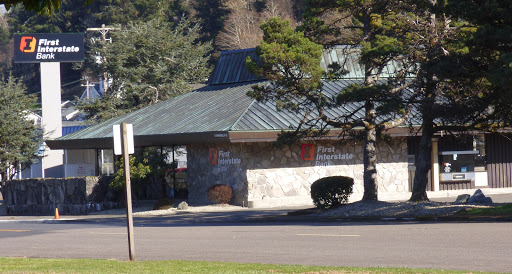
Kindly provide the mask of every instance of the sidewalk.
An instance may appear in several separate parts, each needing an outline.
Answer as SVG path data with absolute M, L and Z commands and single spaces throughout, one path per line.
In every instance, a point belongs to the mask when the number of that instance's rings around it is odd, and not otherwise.
M 467 217 L 438 217 L 416 218 L 374 217 L 315 217 L 302 214 L 289 214 L 287 213 L 299 212 L 305 209 L 312 208 L 312 206 L 298 206 L 292 207 L 268 208 L 264 209 L 242 208 L 233 207 L 214 211 L 179 211 L 174 214 L 158 215 L 133 215 L 134 223 L 154 222 L 182 224 L 205 223 L 246 222 L 270 222 L 327 221 L 435 221 L 512 221 L 512 218 L 503 218 L 487 217 L 483 218 Z M 102 214 L 84 215 L 60 215 L 58 220 L 53 216 L 10 216 L 0 215 L 0 224 L 11 222 L 54 223 L 79 222 L 93 222 L 97 223 L 112 222 L 126 223 L 126 214 L 124 210 L 119 210 L 113 214 Z M 486 196 L 492 198 L 495 204 L 504 203 L 512 203 L 512 193 L 507 194 L 487 194 Z M 454 202 L 457 197 L 441 197 L 437 198 L 432 198 L 429 200 L 440 202 Z M 135 206 L 133 212 L 138 211 Z

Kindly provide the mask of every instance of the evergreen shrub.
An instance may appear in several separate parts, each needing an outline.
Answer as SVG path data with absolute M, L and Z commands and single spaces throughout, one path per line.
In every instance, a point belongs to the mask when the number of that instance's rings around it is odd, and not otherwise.
M 346 204 L 350 195 L 352 194 L 354 181 L 353 178 L 342 176 L 331 176 L 322 178 L 314 182 L 311 186 L 311 197 L 314 203 L 317 208 L 326 209 L 334 207 L 342 204 Z
M 221 204 L 227 204 L 231 201 L 233 193 L 232 189 L 230 186 L 222 184 L 217 184 L 210 187 L 207 194 L 210 201 Z

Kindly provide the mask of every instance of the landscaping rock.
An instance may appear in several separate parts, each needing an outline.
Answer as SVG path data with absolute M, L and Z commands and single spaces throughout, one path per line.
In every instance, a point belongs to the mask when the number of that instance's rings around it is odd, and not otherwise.
M 460 204 L 467 203 L 469 199 L 472 196 L 468 194 L 463 194 L 458 196 L 455 202 L 456 204 Z
M 178 205 L 177 210 L 188 210 L 189 208 L 188 204 L 184 201 L 183 201 Z
M 474 194 L 469 198 L 467 202 L 470 203 L 492 203 L 492 199 L 490 197 L 486 197 L 480 189 L 477 189 Z
M 492 198 L 488 197 L 484 197 L 484 198 L 481 203 L 490 204 L 494 203 L 493 202 Z

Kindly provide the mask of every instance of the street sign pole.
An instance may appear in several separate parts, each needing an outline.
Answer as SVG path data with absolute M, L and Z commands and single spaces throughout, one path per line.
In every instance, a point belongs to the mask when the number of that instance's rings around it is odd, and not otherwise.
M 134 245 L 133 228 L 132 204 L 131 195 L 130 169 L 130 167 L 128 148 L 127 125 L 126 122 L 122 122 L 121 125 L 122 148 L 123 148 L 122 154 L 123 154 L 124 169 L 124 173 L 126 190 L 126 201 L 127 219 L 128 239 L 129 249 L 129 253 L 130 261 L 134 261 L 135 259 Z

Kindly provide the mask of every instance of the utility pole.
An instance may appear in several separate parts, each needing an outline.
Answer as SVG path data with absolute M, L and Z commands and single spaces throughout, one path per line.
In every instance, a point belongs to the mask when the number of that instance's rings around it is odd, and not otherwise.
M 87 31 L 99 31 L 102 36 L 103 47 L 105 47 L 105 44 L 107 40 L 111 43 L 112 43 L 112 38 L 107 39 L 106 36 L 106 35 L 109 31 L 110 30 L 118 30 L 117 28 L 107 27 L 106 28 L 105 24 L 102 24 L 101 28 L 87 28 Z M 105 70 L 103 78 L 104 84 L 104 94 L 106 94 L 108 87 L 108 74 Z M 106 62 L 106 58 L 104 56 L 103 58 L 103 62 Z
M 85 77 L 86 83 L 85 85 L 82 84 L 81 86 L 85 86 L 86 88 L 86 99 L 89 100 L 90 96 L 89 88 L 95 86 L 89 83 L 89 79 L 86 75 Z

